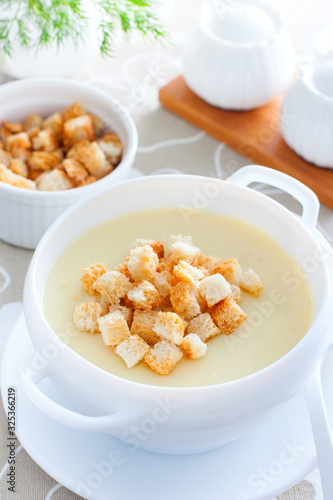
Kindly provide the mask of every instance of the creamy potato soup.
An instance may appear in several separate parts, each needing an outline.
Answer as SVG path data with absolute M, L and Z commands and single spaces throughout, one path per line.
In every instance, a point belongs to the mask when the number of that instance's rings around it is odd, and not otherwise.
M 70 348 L 90 362 L 111 373 L 129 380 L 146 384 L 177 387 L 210 385 L 234 380 L 251 374 L 271 364 L 283 356 L 299 342 L 310 327 L 313 313 L 309 284 L 297 265 L 270 236 L 255 227 L 236 219 L 203 212 L 192 216 L 189 224 L 178 209 L 159 209 L 128 214 L 99 225 L 83 235 L 68 247 L 55 264 L 46 282 L 44 296 L 44 313 L 51 327 Z M 169 375 L 161 376 L 147 368 L 142 362 L 129 370 L 113 349 L 104 345 L 101 335 L 83 332 L 76 329 L 73 322 L 73 313 L 77 304 L 93 300 L 91 296 L 82 289 L 80 280 L 82 269 L 96 262 L 101 262 L 110 269 L 123 262 L 128 254 L 130 244 L 137 238 L 158 239 L 166 243 L 171 235 L 180 234 L 191 235 L 193 244 L 199 247 L 203 253 L 226 259 L 236 257 L 244 270 L 251 267 L 260 277 L 265 287 L 258 298 L 243 291 L 239 305 L 249 317 L 230 335 L 221 334 L 209 341 L 206 355 L 197 360 L 183 358 Z

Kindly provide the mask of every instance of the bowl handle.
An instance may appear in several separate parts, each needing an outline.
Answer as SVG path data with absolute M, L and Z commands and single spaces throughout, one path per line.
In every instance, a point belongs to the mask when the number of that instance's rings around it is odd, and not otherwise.
M 138 412 L 137 413 L 131 410 L 119 410 L 111 414 L 103 416 L 89 416 L 81 414 L 66 408 L 54 401 L 49 397 L 38 387 L 37 383 L 44 379 L 48 375 L 44 372 L 38 374 L 38 379 L 35 380 L 29 369 L 21 371 L 19 379 L 20 386 L 24 393 L 28 398 L 38 409 L 49 417 L 69 427 L 72 427 L 78 430 L 94 432 L 99 432 L 119 435 L 144 415 Z
M 254 182 L 261 182 L 278 188 L 294 197 L 303 206 L 302 220 L 309 229 L 314 229 L 318 218 L 320 205 L 317 197 L 313 191 L 299 181 L 288 175 L 273 169 L 257 165 L 250 165 L 242 168 L 237 171 L 228 178 L 227 181 L 242 186 L 247 186 Z

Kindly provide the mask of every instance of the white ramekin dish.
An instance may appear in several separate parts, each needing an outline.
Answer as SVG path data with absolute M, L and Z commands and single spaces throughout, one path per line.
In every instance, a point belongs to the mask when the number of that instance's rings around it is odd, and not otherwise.
M 289 89 L 284 99 L 282 110 L 281 130 L 286 143 L 299 155 L 308 161 L 320 167 L 333 168 L 333 52 L 319 56 L 312 61 L 307 63 L 301 68 L 300 73 Z
M 227 181 L 197 176 L 176 175 L 148 177 L 130 181 L 104 190 L 71 208 L 56 221 L 45 235 L 34 253 L 26 279 L 24 294 L 24 307 L 27 326 L 36 351 L 29 366 L 22 369 L 20 382 L 24 391 L 35 405 L 43 412 L 66 425 L 77 429 L 109 433 L 124 439 L 134 446 L 165 453 L 190 453 L 211 449 L 244 435 L 276 413 L 280 404 L 292 397 L 304 386 L 324 348 L 331 312 L 333 287 L 329 269 L 333 267 L 331 246 L 324 239 L 319 239 L 315 227 L 319 206 L 316 196 L 305 186 L 285 174 L 258 166 L 242 168 Z M 145 385 L 126 380 L 108 373 L 88 362 L 65 345 L 50 327 L 43 313 L 43 292 L 46 279 L 54 263 L 67 246 L 86 231 L 105 220 L 138 210 L 154 209 L 163 207 L 175 207 L 192 209 L 233 216 L 256 226 L 267 232 L 294 258 L 308 276 L 313 296 L 314 316 L 313 324 L 302 340 L 286 355 L 268 367 L 254 374 L 232 382 L 203 387 L 173 388 Z M 303 206 L 303 217 L 298 217 L 270 198 L 245 186 L 256 181 L 277 186 L 295 197 Z M 73 411 L 58 404 L 42 392 L 37 383 L 48 376 L 77 411 Z
M 209 11 L 204 12 L 190 38 L 184 55 L 183 68 L 184 79 L 191 90 L 211 105 L 232 110 L 246 110 L 262 106 L 270 101 L 290 83 L 295 67 L 295 60 L 293 44 L 279 13 L 270 3 L 264 0 L 247 0 L 243 2 L 234 2 L 232 6 L 229 2 L 218 2 L 218 7 L 213 3 Z
M 120 164 L 108 175 L 94 183 L 86 186 L 69 190 L 53 192 L 33 191 L 11 186 L 0 181 L 0 239 L 12 244 L 26 248 L 34 249 L 45 231 L 58 216 L 74 203 L 97 191 L 102 188 L 128 178 L 130 169 L 134 160 L 137 148 L 137 132 L 133 120 L 127 112 L 118 102 L 108 95 L 87 85 L 67 80 L 38 78 L 11 82 L 0 86 L 0 121 L 4 120 L 16 122 L 22 121 L 31 113 L 39 113 L 45 117 L 70 105 L 76 101 L 80 101 L 87 111 L 96 115 L 102 119 L 107 129 L 117 132 L 124 145 L 124 152 Z

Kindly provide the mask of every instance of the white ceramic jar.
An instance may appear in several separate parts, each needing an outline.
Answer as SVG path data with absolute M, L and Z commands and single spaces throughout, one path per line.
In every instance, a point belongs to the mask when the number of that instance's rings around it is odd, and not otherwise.
M 148 177 L 130 181 L 104 190 L 71 208 L 57 220 L 45 235 L 35 252 L 26 279 L 24 295 L 24 307 L 27 326 L 34 345 L 36 363 L 22 370 L 20 382 L 23 389 L 33 403 L 43 412 L 66 425 L 77 429 L 108 433 L 123 438 L 130 436 L 130 430 L 154 419 L 155 431 L 137 445 L 150 450 L 166 453 L 190 453 L 211 449 L 246 434 L 277 412 L 280 404 L 293 396 L 302 388 L 312 372 L 325 345 L 328 326 L 330 320 L 333 289 L 329 268 L 333 269 L 332 248 L 323 238 L 319 240 L 315 228 L 319 207 L 318 199 L 308 188 L 285 174 L 258 166 L 244 167 L 227 181 L 197 176 L 176 175 Z M 135 383 L 110 374 L 90 363 L 66 346 L 50 327 L 43 313 L 43 296 L 45 281 L 54 263 L 67 246 L 92 227 L 108 219 L 139 210 L 173 207 L 199 208 L 194 204 L 200 194 L 200 201 L 206 200 L 205 210 L 212 213 L 230 215 L 255 225 L 269 234 L 294 258 L 308 276 L 313 297 L 314 317 L 313 324 L 302 340 L 286 355 L 268 367 L 247 377 L 227 383 L 202 387 L 168 388 Z M 270 198 L 245 186 L 256 181 L 276 186 L 295 197 L 303 206 L 303 217 L 298 217 Z M 77 411 L 72 411 L 58 404 L 42 392 L 38 382 L 48 376 Z
M 270 101 L 290 83 L 295 67 L 295 56 L 292 42 L 279 13 L 267 0 L 248 0 L 230 3 L 222 1 L 213 3 L 208 11 L 203 12 L 198 24 L 191 35 L 184 57 L 183 72 L 186 83 L 193 92 L 212 105 L 231 110 L 246 110 L 262 106 Z
M 291 86 L 286 95 L 282 107 L 281 131 L 286 142 L 298 155 L 320 167 L 333 168 L 333 52 L 317 57 L 303 66 L 297 78 Z

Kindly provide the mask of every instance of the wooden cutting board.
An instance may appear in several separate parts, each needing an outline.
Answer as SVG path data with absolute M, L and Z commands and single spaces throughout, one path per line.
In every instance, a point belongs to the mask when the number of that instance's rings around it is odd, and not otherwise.
M 163 106 L 206 132 L 248 158 L 252 163 L 264 165 L 278 170 L 288 174 L 302 182 L 314 191 L 322 203 L 333 209 L 333 170 L 320 168 L 304 160 L 291 150 L 284 141 L 280 129 L 280 109 L 282 98 L 281 96 L 260 109 L 242 112 L 224 110 L 210 105 L 201 99 L 188 88 L 182 76 L 179 76 L 160 90 L 159 97 L 160 101 Z M 284 117 L 288 121 L 288 116 Z

